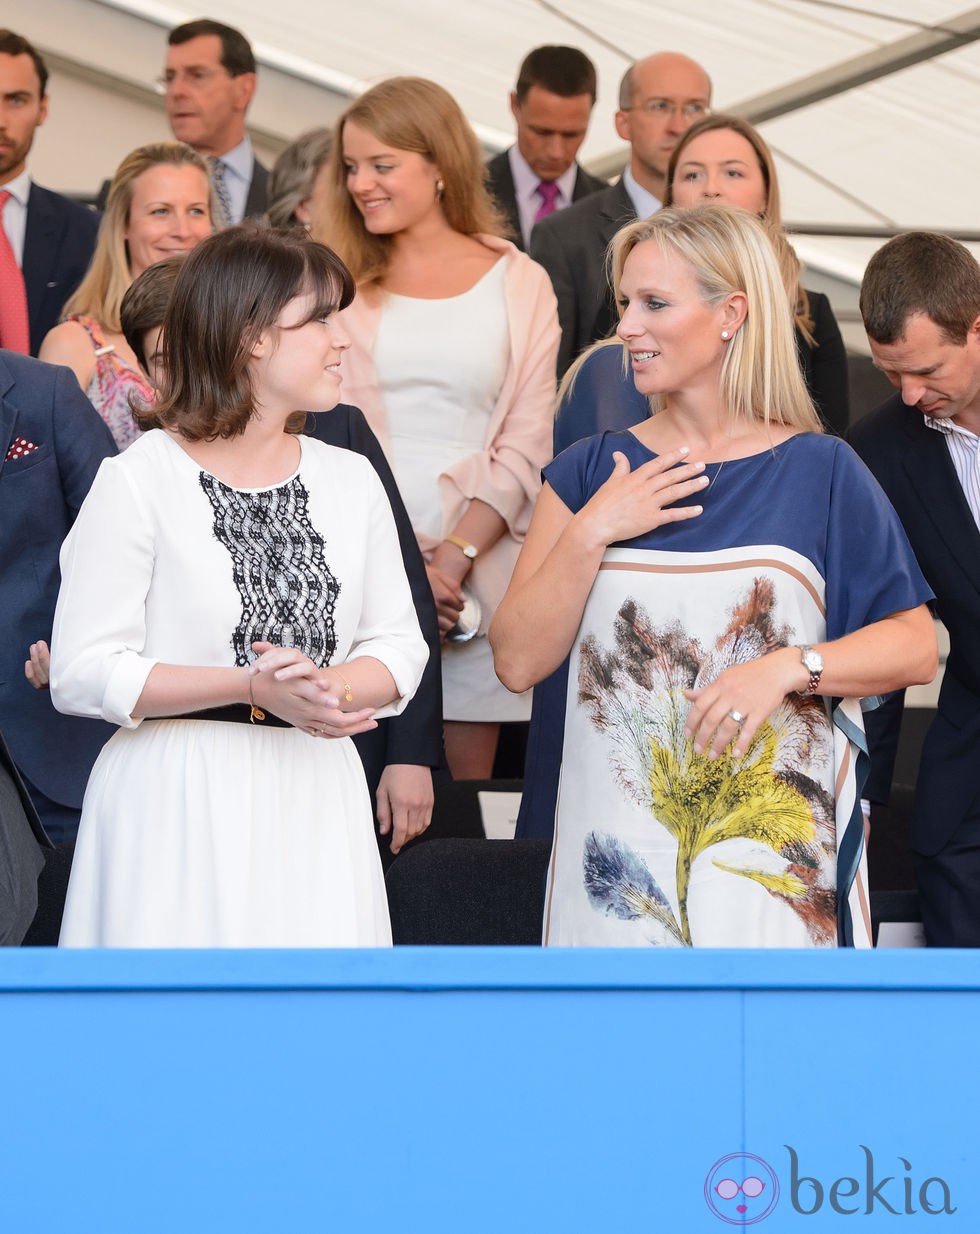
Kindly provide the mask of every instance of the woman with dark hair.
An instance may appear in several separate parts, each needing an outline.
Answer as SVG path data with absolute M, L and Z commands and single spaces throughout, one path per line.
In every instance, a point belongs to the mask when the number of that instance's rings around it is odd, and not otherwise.
M 354 293 L 349 274 L 332 252 L 304 237 L 244 226 L 213 236 L 188 257 L 177 279 L 163 328 L 164 372 L 156 408 L 140 416 L 150 432 L 100 471 L 62 553 L 63 580 L 52 641 L 51 689 L 59 710 L 102 717 L 120 726 L 95 765 L 85 799 L 62 934 L 63 946 L 358 946 L 390 943 L 385 893 L 363 773 L 349 737 L 404 707 L 417 687 L 427 655 L 403 568 L 391 512 L 380 481 L 367 460 L 298 435 L 308 408 L 329 409 L 340 399 L 340 360 L 349 343 L 337 316 Z

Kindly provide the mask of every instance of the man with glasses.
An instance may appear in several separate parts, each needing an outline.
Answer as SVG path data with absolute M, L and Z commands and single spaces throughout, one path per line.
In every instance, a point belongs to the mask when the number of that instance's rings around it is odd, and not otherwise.
M 251 46 L 239 31 L 216 21 L 200 18 L 170 30 L 165 71 L 162 79 L 168 120 L 174 137 L 188 144 L 208 161 L 215 198 L 215 224 L 217 228 L 241 222 L 244 217 L 262 214 L 266 208 L 268 171 L 255 157 L 245 130 L 246 112 L 256 90 L 256 65 Z
M 627 223 L 655 212 L 661 208 L 670 156 L 680 136 L 710 109 L 711 82 L 702 67 L 682 53 L 664 52 L 647 57 L 631 66 L 623 77 L 615 123 L 618 135 L 630 144 L 630 161 L 617 183 L 538 223 L 531 234 L 530 255 L 548 270 L 557 297 L 562 334 L 557 370 L 560 376 L 585 347 L 605 335 L 616 316 L 605 267 L 606 250 L 615 233 Z

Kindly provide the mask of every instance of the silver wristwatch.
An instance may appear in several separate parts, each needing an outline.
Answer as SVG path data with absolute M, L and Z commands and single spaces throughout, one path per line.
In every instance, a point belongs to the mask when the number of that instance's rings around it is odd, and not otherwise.
M 818 689 L 824 668 L 824 663 L 822 655 L 812 647 L 802 644 L 798 648 L 801 654 L 802 663 L 810 675 L 807 687 L 797 693 L 804 697 L 814 694 Z

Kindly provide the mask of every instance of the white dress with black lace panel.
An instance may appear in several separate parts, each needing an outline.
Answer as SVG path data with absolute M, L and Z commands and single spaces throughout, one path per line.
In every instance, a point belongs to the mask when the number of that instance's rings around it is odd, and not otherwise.
M 388 501 L 374 470 L 362 456 L 301 437 L 301 466 L 283 483 L 263 489 L 233 489 L 202 470 L 167 433 L 155 429 L 102 467 L 62 553 L 63 583 L 53 640 L 53 696 L 58 708 L 121 725 L 96 762 L 86 795 L 61 938 L 63 946 L 370 946 L 390 943 L 385 892 L 361 763 L 350 741 L 314 738 L 297 729 L 189 719 L 130 719 L 153 664 L 246 666 L 258 640 L 299 648 L 321 667 L 367 654 L 387 664 L 401 692 L 400 702 L 380 715 L 399 711 L 415 691 L 427 653 L 413 608 Z

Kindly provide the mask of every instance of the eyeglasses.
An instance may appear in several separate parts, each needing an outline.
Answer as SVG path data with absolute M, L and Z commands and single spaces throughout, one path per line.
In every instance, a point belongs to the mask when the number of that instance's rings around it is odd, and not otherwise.
M 156 79 L 155 84 L 160 92 L 164 93 L 176 83 L 181 80 L 193 87 L 202 87 L 218 75 L 233 76 L 223 67 L 214 68 L 192 67 L 181 71 L 169 70 Z
M 715 1186 L 715 1191 L 722 1199 L 730 1200 L 736 1197 L 740 1191 L 748 1198 L 755 1198 L 761 1194 L 765 1187 L 765 1183 L 757 1177 L 751 1176 L 743 1180 L 741 1185 L 732 1179 L 723 1179 Z
M 691 102 L 684 104 L 678 104 L 668 99 L 656 98 L 647 99 L 633 107 L 622 109 L 626 111 L 640 110 L 658 118 L 667 118 L 679 113 L 685 120 L 694 122 L 708 115 L 710 109 L 707 104 L 699 102 Z

